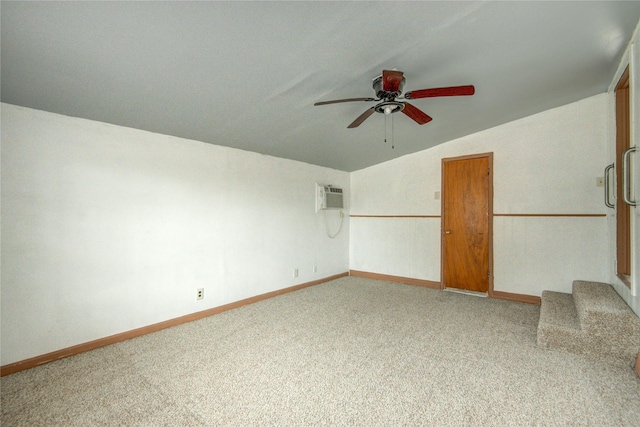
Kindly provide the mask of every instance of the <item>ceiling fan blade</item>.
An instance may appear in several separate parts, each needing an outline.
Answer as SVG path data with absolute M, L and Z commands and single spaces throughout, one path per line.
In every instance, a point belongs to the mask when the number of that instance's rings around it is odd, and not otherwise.
M 394 93 L 398 91 L 402 83 L 403 76 L 403 72 L 395 70 L 383 70 L 382 75 L 382 89 L 389 93 Z
M 348 128 L 353 128 L 357 127 L 375 112 L 375 107 L 372 107 L 368 109 L 349 125 Z
M 350 98 L 348 99 L 343 99 L 326 101 L 318 102 L 314 103 L 314 106 L 325 105 L 330 104 L 347 102 L 360 101 L 375 101 L 375 99 L 373 98 Z
M 433 97 L 458 96 L 467 96 L 475 94 L 475 89 L 473 85 L 466 85 L 464 86 L 460 86 L 437 88 L 417 90 L 408 92 L 404 95 L 405 99 L 415 99 Z
M 432 118 L 418 108 L 407 102 L 404 103 L 404 108 L 402 112 L 409 117 L 419 124 L 422 125 L 431 121 Z

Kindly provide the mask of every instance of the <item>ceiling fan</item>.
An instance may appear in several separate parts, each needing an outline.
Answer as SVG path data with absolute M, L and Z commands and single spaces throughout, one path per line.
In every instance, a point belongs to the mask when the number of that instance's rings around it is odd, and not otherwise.
M 432 120 L 432 118 L 422 111 L 408 102 L 397 100 L 402 99 L 408 100 L 433 97 L 456 96 L 466 96 L 475 94 L 475 89 L 473 85 L 446 87 L 416 90 L 405 93 L 404 97 L 400 97 L 405 83 L 405 78 L 402 71 L 395 70 L 383 70 L 382 74 L 373 80 L 373 87 L 377 98 L 354 98 L 317 102 L 313 105 L 316 106 L 337 103 L 360 101 L 371 102 L 371 101 L 380 102 L 374 106 L 368 109 L 349 125 L 348 128 L 356 128 L 375 112 L 389 115 L 400 111 L 419 124 L 422 125 Z

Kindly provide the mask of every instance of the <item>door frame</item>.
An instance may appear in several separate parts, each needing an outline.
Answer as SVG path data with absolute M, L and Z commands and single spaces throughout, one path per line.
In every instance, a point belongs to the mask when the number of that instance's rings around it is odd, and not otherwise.
M 487 158 L 488 166 L 488 187 L 487 191 L 488 205 L 488 237 L 487 241 L 488 249 L 488 264 L 489 268 L 488 281 L 488 288 L 487 295 L 493 298 L 494 280 L 493 251 L 493 156 L 493 152 L 482 153 L 445 158 L 441 158 L 441 218 L 440 235 L 441 243 L 440 247 L 441 253 L 441 262 L 440 266 L 441 272 L 440 285 L 440 289 L 446 289 L 445 276 L 445 250 L 444 227 L 445 214 L 444 210 L 445 202 L 447 195 L 444 185 L 445 181 L 444 176 L 446 163 L 455 161 L 476 159 L 479 158 Z

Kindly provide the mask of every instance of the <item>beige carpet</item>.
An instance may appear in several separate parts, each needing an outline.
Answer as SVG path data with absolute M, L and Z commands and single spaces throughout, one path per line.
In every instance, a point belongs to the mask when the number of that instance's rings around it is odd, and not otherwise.
M 284 295 L 239 309 L 1 378 L 2 426 L 87 426 L 332 425 L 539 426 L 563 425 L 640 426 L 640 381 L 629 365 L 558 351 L 545 350 L 535 346 L 539 307 L 385 282 L 349 277 Z

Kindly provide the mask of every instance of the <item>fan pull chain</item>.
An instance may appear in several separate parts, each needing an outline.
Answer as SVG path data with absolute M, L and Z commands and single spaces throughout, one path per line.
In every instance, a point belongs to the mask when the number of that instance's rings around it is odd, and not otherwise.
M 384 121 L 384 142 L 386 145 L 387 139 L 387 117 L 385 114 Z
M 391 119 L 391 126 L 392 128 L 391 133 L 391 137 L 392 149 L 395 149 L 394 129 L 394 117 L 392 114 Z
M 391 133 L 390 138 L 392 146 L 392 149 L 395 149 L 394 128 L 394 116 L 392 115 L 385 115 L 384 124 L 384 141 L 385 145 L 387 143 L 388 127 L 387 123 L 390 118 L 391 121 Z

